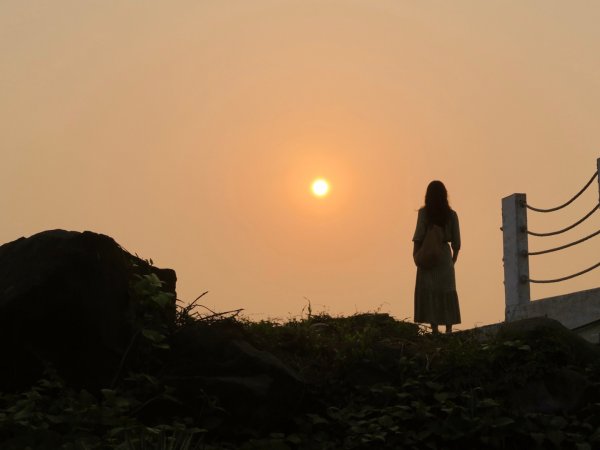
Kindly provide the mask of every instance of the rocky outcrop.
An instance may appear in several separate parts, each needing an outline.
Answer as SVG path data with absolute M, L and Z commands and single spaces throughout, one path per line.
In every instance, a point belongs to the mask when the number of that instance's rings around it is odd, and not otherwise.
M 518 339 L 527 342 L 543 342 L 546 346 L 550 345 L 553 346 L 562 353 L 567 354 L 572 361 L 576 363 L 590 363 L 600 360 L 600 347 L 587 341 L 566 327 L 556 320 L 545 317 L 537 317 L 507 322 L 503 323 L 497 330 L 497 339 L 512 340 Z
M 130 282 L 135 274 L 155 273 L 164 283 L 164 289 L 175 294 L 176 275 L 173 270 L 155 268 L 124 250 L 110 237 L 98 233 L 50 230 L 0 246 L 0 385 L 5 389 L 12 389 L 28 385 L 41 376 L 45 366 L 49 363 L 69 382 L 93 388 L 109 385 L 124 351 L 132 336 L 133 297 L 130 290 Z
M 0 391 L 26 389 L 44 375 L 44 370 L 50 366 L 71 386 L 84 388 L 94 392 L 126 382 L 130 370 L 148 373 L 177 393 L 178 402 L 158 398 L 144 405 L 136 414 L 151 423 L 167 414 L 199 418 L 205 428 L 213 428 L 225 423 L 248 424 L 252 429 L 289 417 L 301 400 L 303 383 L 297 375 L 272 354 L 258 349 L 248 343 L 238 322 L 222 320 L 211 323 L 191 321 L 184 325 L 176 323 L 175 293 L 176 277 L 174 270 L 159 269 L 125 251 L 110 237 L 95 233 L 52 230 L 0 246 Z M 149 309 L 135 285 L 136 275 L 148 275 L 153 273 L 163 282 L 162 290 L 172 294 L 173 304 L 165 307 L 165 314 L 152 319 L 167 339 L 169 349 L 157 349 L 143 337 Z
M 572 370 L 572 367 L 594 365 L 600 360 L 600 348 L 579 336 L 555 320 L 544 317 L 538 317 L 503 323 L 498 329 L 496 338 L 502 341 L 519 341 L 527 344 L 535 355 L 541 360 L 538 364 L 543 365 L 542 358 L 551 358 L 555 366 L 546 363 L 547 370 L 533 372 L 523 386 L 515 385 L 508 393 L 507 398 L 513 407 L 522 411 L 548 414 L 569 413 L 580 408 L 589 401 L 592 384 L 585 374 Z

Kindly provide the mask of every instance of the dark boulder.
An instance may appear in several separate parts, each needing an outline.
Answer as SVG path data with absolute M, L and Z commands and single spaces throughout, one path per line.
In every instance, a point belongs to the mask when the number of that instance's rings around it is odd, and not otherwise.
M 175 272 L 168 269 L 158 269 L 121 248 L 111 237 L 95 233 L 52 230 L 0 246 L 0 391 L 27 388 L 44 374 L 44 368 L 51 367 L 70 385 L 97 392 L 101 388 L 136 383 L 126 375 L 136 371 L 151 374 L 161 383 L 174 389 L 179 400 L 157 398 L 145 403 L 136 413 L 143 421 L 154 422 L 170 414 L 200 418 L 205 428 L 212 429 L 224 423 L 245 423 L 252 429 L 278 422 L 290 416 L 301 400 L 304 384 L 294 372 L 272 354 L 256 348 L 250 344 L 240 323 L 233 320 L 217 320 L 212 323 L 203 322 L 175 323 Z M 149 308 L 144 288 L 135 284 L 136 276 L 154 274 L 163 282 L 162 290 L 173 294 L 173 306 L 152 319 L 168 339 L 169 350 L 158 350 L 144 339 Z
M 71 384 L 95 388 L 109 385 L 125 350 L 133 335 L 132 323 L 135 312 L 130 284 L 135 275 L 154 273 L 164 282 L 164 289 L 175 294 L 176 274 L 170 269 L 156 269 L 145 261 L 126 252 L 111 237 L 86 231 L 82 233 L 62 230 L 50 230 L 0 246 L 0 389 L 14 389 L 27 386 L 41 376 L 45 367 L 50 364 Z
M 497 332 L 497 338 L 501 340 L 521 340 L 528 343 L 536 343 L 543 349 L 554 352 L 556 356 L 564 359 L 565 363 L 586 364 L 596 362 L 600 360 L 600 347 L 589 342 L 566 327 L 556 320 L 545 317 L 535 317 L 504 323 L 500 326 Z
M 556 414 L 571 413 L 578 410 L 589 402 L 593 393 L 592 384 L 585 375 L 567 368 L 555 368 L 538 377 L 530 379 L 523 387 L 517 387 L 509 392 L 508 399 L 513 408 L 526 412 L 549 414 Z
M 516 385 L 508 391 L 508 401 L 517 409 L 523 411 L 549 414 L 568 413 L 577 410 L 590 401 L 594 401 L 592 383 L 585 371 L 576 371 L 571 368 L 591 366 L 600 362 L 600 348 L 584 339 L 555 320 L 544 317 L 538 317 L 504 323 L 498 328 L 497 337 L 500 341 L 520 341 L 527 344 L 531 349 L 533 359 L 539 365 L 544 364 L 545 370 L 533 370 L 523 386 Z

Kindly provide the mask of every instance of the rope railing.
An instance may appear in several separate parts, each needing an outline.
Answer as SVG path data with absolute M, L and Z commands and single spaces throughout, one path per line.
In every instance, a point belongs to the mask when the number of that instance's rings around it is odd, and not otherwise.
M 560 278 L 547 280 L 537 280 L 531 279 L 527 277 L 524 281 L 527 281 L 533 283 L 554 283 L 568 280 L 584 274 L 589 272 L 599 267 L 600 267 L 600 262 L 599 262 L 594 265 L 588 268 L 574 274 Z
M 549 279 L 530 278 L 530 256 L 544 255 L 566 249 L 585 242 L 594 237 L 600 235 L 599 229 L 584 237 L 579 237 L 571 242 L 551 248 L 533 251 L 529 251 L 529 236 L 542 237 L 556 236 L 569 231 L 582 224 L 600 210 L 600 202 L 596 198 L 592 209 L 572 224 L 553 231 L 529 231 L 527 223 L 528 210 L 544 213 L 557 211 L 570 205 L 577 199 L 597 180 L 600 189 L 600 158 L 596 158 L 596 169 L 593 175 L 577 193 L 566 202 L 553 208 L 538 208 L 528 204 L 526 193 L 515 193 L 502 199 L 503 258 L 506 311 L 506 320 L 513 320 L 515 311 L 530 314 L 525 307 L 531 300 L 530 283 L 556 283 L 572 279 L 588 273 L 600 267 L 600 261 L 584 269 L 568 275 Z
M 529 235 L 539 237 L 546 237 L 561 234 L 574 228 L 582 223 L 590 217 L 597 211 L 600 210 L 600 203 L 598 203 L 583 217 L 571 225 L 556 231 L 542 233 L 530 231 L 524 227 L 524 231 Z M 523 251 L 523 256 L 534 256 L 546 254 L 562 250 L 576 245 L 586 241 L 600 234 L 600 229 L 591 234 L 575 241 L 556 247 L 534 252 Z M 584 193 L 598 175 L 597 170 L 583 188 L 567 202 L 555 208 L 545 209 L 536 208 L 532 207 L 523 201 L 525 207 L 534 211 L 541 212 L 552 212 L 563 208 L 567 206 Z M 590 267 L 573 274 L 559 278 L 543 280 L 539 280 L 531 279 L 527 276 L 523 276 L 524 281 L 534 283 L 554 283 L 568 280 L 592 271 L 600 266 L 600 262 Z
M 599 234 L 600 234 L 600 229 L 595 232 L 585 237 L 573 242 L 557 247 L 545 250 L 533 252 L 527 252 L 527 256 L 533 256 L 545 254 L 565 249 L 583 242 Z
M 544 237 L 557 235 L 563 233 L 572 229 L 582 223 L 595 213 L 596 211 L 600 209 L 600 204 L 598 204 L 588 213 L 582 218 L 573 224 L 569 226 L 559 230 L 551 232 L 541 233 L 526 230 L 527 234 L 538 237 Z
M 584 193 L 598 175 L 598 171 L 597 170 L 587 183 L 578 193 L 565 203 L 559 206 L 552 208 L 547 209 L 537 208 L 525 203 L 525 207 L 531 210 L 538 212 L 546 213 L 556 211 L 561 209 L 569 205 L 574 201 L 582 194 Z

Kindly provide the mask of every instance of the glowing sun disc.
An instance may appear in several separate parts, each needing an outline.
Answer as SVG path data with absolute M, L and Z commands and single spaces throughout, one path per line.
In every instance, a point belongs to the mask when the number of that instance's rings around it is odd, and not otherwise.
M 322 197 L 326 195 L 329 191 L 329 183 L 324 179 L 320 178 L 313 181 L 312 186 L 312 191 L 314 195 L 318 197 Z

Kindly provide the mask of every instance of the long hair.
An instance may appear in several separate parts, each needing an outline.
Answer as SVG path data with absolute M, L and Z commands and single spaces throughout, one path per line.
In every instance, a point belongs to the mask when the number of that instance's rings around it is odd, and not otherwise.
M 429 223 L 441 226 L 444 226 L 448 221 L 450 217 L 450 213 L 451 209 L 449 205 L 447 191 L 444 185 L 441 181 L 435 180 L 430 182 L 427 188 L 425 198 L 425 206 L 426 216 Z

